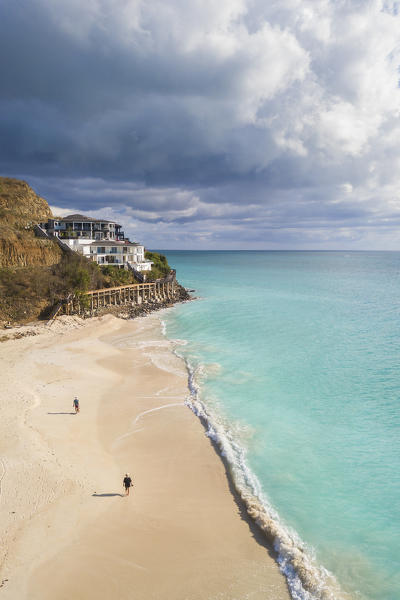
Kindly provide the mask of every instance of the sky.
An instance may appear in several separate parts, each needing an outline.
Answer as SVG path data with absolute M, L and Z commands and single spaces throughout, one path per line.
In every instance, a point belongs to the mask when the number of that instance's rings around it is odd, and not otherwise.
M 56 216 L 78 212 L 123 223 L 126 234 L 150 248 L 177 249 L 305 249 L 400 250 L 400 0 L 0 0 L 0 174 L 24 179 L 47 200 Z

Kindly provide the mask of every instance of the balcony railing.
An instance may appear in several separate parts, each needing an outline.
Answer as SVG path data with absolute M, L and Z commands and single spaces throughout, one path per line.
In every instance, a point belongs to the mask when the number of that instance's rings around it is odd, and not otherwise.
M 92 235 L 90 231 L 86 231 L 66 230 L 68 231 L 62 231 L 58 232 L 58 236 L 62 239 L 76 239 L 81 238 L 88 239 L 92 239 Z

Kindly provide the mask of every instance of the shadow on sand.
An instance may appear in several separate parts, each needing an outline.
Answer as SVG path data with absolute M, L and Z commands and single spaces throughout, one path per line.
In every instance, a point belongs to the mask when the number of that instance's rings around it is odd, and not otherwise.
M 122 497 L 126 496 L 124 494 L 116 493 L 102 493 L 104 494 L 93 493 L 92 496 L 95 497 L 113 497 L 117 496 Z
M 46 414 L 53 415 L 74 415 L 77 413 L 73 412 L 49 412 Z

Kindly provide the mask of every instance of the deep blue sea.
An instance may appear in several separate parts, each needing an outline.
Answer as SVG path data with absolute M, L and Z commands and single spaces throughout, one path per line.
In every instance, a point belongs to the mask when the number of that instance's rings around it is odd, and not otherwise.
M 400 600 L 400 252 L 210 252 L 164 251 L 170 264 L 177 269 L 178 280 L 185 286 L 196 290 L 197 301 L 182 304 L 164 313 L 167 337 L 177 340 L 176 351 L 186 360 L 190 374 L 193 409 L 208 421 L 208 434 L 215 438 L 231 465 L 233 478 L 253 517 L 267 533 L 273 533 L 282 569 L 286 574 L 294 599 L 329 598 L 355 598 L 373 600 Z

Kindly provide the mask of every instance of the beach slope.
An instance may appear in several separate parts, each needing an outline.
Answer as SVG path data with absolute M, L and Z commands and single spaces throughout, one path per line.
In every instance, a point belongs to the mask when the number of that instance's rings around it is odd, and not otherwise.
M 0 529 L 2 570 L 0 576 L 0 596 L 6 600 L 104 599 L 215 600 L 252 599 L 289 600 L 286 583 L 256 527 L 248 519 L 233 493 L 223 464 L 201 424 L 184 403 L 188 395 L 187 374 L 183 362 L 172 353 L 170 343 L 162 336 L 159 318 L 154 315 L 128 322 L 109 315 L 84 322 L 68 317 L 40 335 L 1 343 L 0 350 L 2 395 L 0 432 L 1 524 Z M 129 497 L 125 496 L 121 480 L 128 471 L 135 482 Z M 75 416 L 71 402 L 76 394 L 80 400 L 81 412 Z

